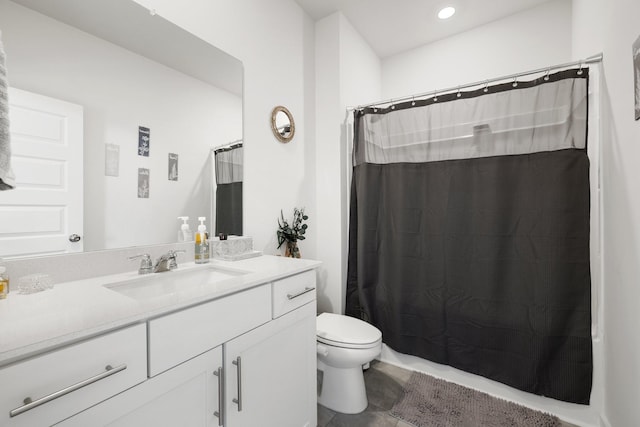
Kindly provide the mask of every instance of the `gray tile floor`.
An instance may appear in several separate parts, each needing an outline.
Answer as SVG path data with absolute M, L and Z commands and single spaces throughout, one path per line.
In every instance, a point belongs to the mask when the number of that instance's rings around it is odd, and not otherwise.
M 318 427 L 411 427 L 413 426 L 391 416 L 390 411 L 397 400 L 401 397 L 403 386 L 411 375 L 411 371 L 407 370 L 383 362 L 373 361 L 371 366 L 364 374 L 369 404 L 365 411 L 359 414 L 351 415 L 337 413 L 318 404 Z M 560 427 L 579 427 L 563 422 Z

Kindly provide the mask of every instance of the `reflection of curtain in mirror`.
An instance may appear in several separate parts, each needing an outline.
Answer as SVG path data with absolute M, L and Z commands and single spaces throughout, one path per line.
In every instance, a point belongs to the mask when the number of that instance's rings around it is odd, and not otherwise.
M 242 191 L 243 169 L 243 153 L 242 142 L 231 146 L 215 150 L 215 174 L 217 187 L 215 196 L 216 200 L 216 209 L 215 234 L 224 233 L 230 235 L 242 235 Z

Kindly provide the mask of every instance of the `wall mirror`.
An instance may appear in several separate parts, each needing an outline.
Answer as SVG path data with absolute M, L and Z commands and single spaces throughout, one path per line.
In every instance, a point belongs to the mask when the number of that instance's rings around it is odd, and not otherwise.
M 28 103 L 11 106 L 12 160 L 19 189 L 0 192 L 0 257 L 13 258 L 82 251 L 88 251 L 177 242 L 181 222 L 178 216 L 188 216 L 191 229 L 196 230 L 199 216 L 207 217 L 207 229 L 214 231 L 215 174 L 213 152 L 227 146 L 242 144 L 243 65 L 240 61 L 130 0 L 0 0 L 0 29 L 5 50 L 9 86 L 26 93 Z M 32 96 L 56 105 L 69 106 L 80 115 L 80 125 L 58 113 L 40 114 L 38 126 L 33 126 L 35 114 L 43 111 L 30 104 Z M 32 153 L 48 153 L 56 144 L 66 148 L 66 137 L 80 133 L 80 149 L 66 149 L 50 158 L 34 158 L 23 147 L 33 145 Z M 81 189 L 61 202 L 50 194 L 63 194 L 72 183 Z M 69 242 L 72 233 L 81 236 L 80 242 Z M 21 103 L 23 98 L 10 96 L 10 103 Z M 242 162 L 242 156 L 234 155 L 233 163 Z M 235 215 L 243 215 L 236 207 Z
M 280 141 L 284 143 L 290 142 L 293 138 L 295 134 L 295 123 L 292 115 L 286 107 L 281 106 L 277 106 L 272 110 L 271 123 L 272 131 L 275 137 Z

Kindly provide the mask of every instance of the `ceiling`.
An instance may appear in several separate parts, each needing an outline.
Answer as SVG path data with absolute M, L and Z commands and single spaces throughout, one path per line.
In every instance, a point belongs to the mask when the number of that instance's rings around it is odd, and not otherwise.
M 485 24 L 549 1 L 551 0 L 294 0 L 315 20 L 319 20 L 339 10 L 369 44 L 381 59 Z M 453 17 L 444 21 L 437 18 L 438 11 L 443 7 L 449 5 L 455 7 L 457 11 Z

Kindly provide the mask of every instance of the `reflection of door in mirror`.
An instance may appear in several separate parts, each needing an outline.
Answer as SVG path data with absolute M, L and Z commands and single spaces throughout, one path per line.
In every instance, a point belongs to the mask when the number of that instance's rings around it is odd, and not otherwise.
M 0 198 L 0 257 L 54 254 L 83 251 L 83 241 L 70 238 L 72 234 L 83 235 L 82 207 L 83 203 L 83 108 L 78 105 L 25 91 L 9 88 L 9 95 L 13 169 L 16 175 L 16 189 L 4 192 Z

